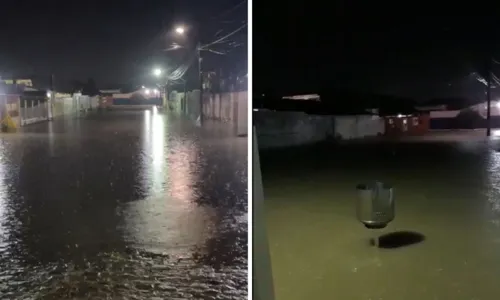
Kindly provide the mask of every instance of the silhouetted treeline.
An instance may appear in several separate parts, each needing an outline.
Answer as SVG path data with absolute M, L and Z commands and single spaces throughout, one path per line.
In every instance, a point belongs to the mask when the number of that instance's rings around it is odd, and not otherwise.
M 414 112 L 416 104 L 414 100 L 405 98 L 390 96 L 368 94 L 364 94 L 346 91 L 337 91 L 335 92 L 324 93 L 320 95 L 322 101 L 302 100 L 291 100 L 283 99 L 282 96 L 274 95 L 254 95 L 253 104 L 254 108 L 287 111 L 302 111 L 310 114 L 325 115 L 362 114 L 370 113 L 376 109 L 378 113 L 383 115 L 402 114 L 408 114 Z
M 320 101 L 304 100 L 293 100 L 283 99 L 283 95 L 271 94 L 254 94 L 253 99 L 253 107 L 255 108 L 285 111 L 302 111 L 309 114 L 322 115 L 346 115 L 371 113 L 374 109 L 381 115 L 411 114 L 422 111 L 421 107 L 443 106 L 447 109 L 452 110 L 458 110 L 466 108 L 484 101 L 483 99 L 453 98 L 455 97 L 430 99 L 429 101 L 417 103 L 414 99 L 388 95 L 381 95 L 355 92 L 344 90 L 327 91 L 320 94 Z

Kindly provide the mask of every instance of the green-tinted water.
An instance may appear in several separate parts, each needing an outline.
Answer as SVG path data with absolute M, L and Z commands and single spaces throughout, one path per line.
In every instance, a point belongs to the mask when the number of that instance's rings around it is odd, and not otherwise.
M 495 151 L 498 147 L 494 142 L 469 142 L 380 144 L 340 146 L 327 145 L 291 150 L 261 153 L 267 217 L 276 300 L 317 299 L 385 299 L 389 300 L 454 299 L 496 299 L 500 293 L 500 175 L 500 152 Z M 355 215 L 356 184 L 371 180 L 381 180 L 395 185 L 396 218 L 380 235 L 404 231 L 410 231 L 425 236 L 425 241 L 405 246 L 404 240 L 396 240 L 391 249 L 371 247 L 369 241 L 373 234 L 358 222 Z

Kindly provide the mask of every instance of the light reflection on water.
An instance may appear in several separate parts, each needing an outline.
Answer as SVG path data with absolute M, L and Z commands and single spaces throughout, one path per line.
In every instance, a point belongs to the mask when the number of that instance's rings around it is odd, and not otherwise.
M 0 141 L 0 249 L 4 247 L 4 241 L 7 240 L 7 233 L 4 227 L 4 223 L 7 222 L 6 217 L 7 210 L 6 206 L 7 194 L 7 184 L 5 181 L 5 171 L 4 160 L 3 153 L 4 155 L 3 143 L 4 142 Z
M 198 145 L 193 141 L 181 137 L 165 138 L 168 134 L 168 126 L 165 126 L 165 116 L 152 111 L 146 110 L 144 122 L 143 155 L 144 189 L 147 195 L 144 201 L 129 203 L 125 209 L 126 227 L 132 241 L 150 251 L 161 252 L 167 249 L 181 253 L 188 253 L 191 246 L 200 247 L 205 239 L 209 239 L 213 230 L 213 219 L 215 212 L 208 206 L 201 206 L 196 204 L 193 190 L 201 167 L 197 160 Z
M 0 185 L 0 191 L 10 193 L 0 197 L 0 204 L 4 205 L 2 228 L 7 238 L 5 249 L 0 248 L 0 299 L 105 299 L 114 295 L 117 299 L 188 298 L 203 299 L 223 295 L 225 299 L 246 299 L 246 227 L 221 226 L 221 220 L 234 224 L 220 200 L 237 215 L 245 214 L 246 192 L 244 181 L 246 154 L 245 140 L 233 138 L 241 146 L 232 150 L 216 142 L 222 139 L 233 139 L 211 129 L 195 127 L 188 119 L 141 111 L 90 114 L 77 120 L 67 119 L 27 127 L 22 135 L 0 136 L 3 145 L 0 178 L 5 185 Z M 220 175 L 217 181 L 202 178 L 208 171 Z M 226 166 L 231 171 L 225 172 L 217 166 Z M 8 165 L 2 164 L 4 156 L 8 157 Z

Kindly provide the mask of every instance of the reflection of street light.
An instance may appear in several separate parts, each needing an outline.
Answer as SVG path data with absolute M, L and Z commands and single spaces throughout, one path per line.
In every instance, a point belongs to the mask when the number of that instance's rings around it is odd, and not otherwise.
M 162 70 L 158 68 L 157 68 L 153 70 L 153 74 L 157 77 L 158 77 L 162 74 Z
M 185 32 L 185 28 L 181 26 L 179 26 L 175 28 L 175 32 L 180 35 L 183 35 Z
M 49 99 L 51 97 L 51 93 L 49 90 L 46 95 Z

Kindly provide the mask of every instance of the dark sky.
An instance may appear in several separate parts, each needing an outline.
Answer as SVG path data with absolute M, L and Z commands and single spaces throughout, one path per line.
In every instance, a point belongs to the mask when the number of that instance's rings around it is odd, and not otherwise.
M 2 39 L 0 46 L 0 76 L 36 76 L 40 78 L 48 78 L 50 73 L 54 73 L 57 81 L 62 85 L 73 80 L 85 80 L 92 76 L 99 85 L 130 82 L 142 76 L 161 60 L 170 59 L 173 63 L 177 59 L 183 59 L 178 54 L 161 52 L 167 45 L 167 36 L 161 33 L 179 23 L 196 24 L 203 43 L 213 41 L 216 31 L 229 32 L 246 20 L 246 4 L 231 10 L 241 0 L 217 0 L 213 1 L 191 0 L 133 0 L 111 1 L 104 0 L 68 1 L 2 1 L 2 7 L 0 11 L 0 35 Z M 242 60 L 241 50 L 238 59 Z
M 275 11 L 254 9 L 254 43 L 253 62 L 254 86 L 257 91 L 277 91 L 282 93 L 317 92 L 335 87 L 405 96 L 423 99 L 430 97 L 476 97 L 482 93 L 483 87 L 468 75 L 472 72 L 483 72 L 488 50 L 494 54 L 500 35 L 500 15 L 495 7 L 484 7 L 474 3 L 448 3 L 436 1 L 431 5 L 421 2 L 412 4 L 401 0 L 397 7 L 392 0 L 390 5 L 382 1 L 370 1 L 323 2 L 300 1 L 288 4 L 279 15 Z

